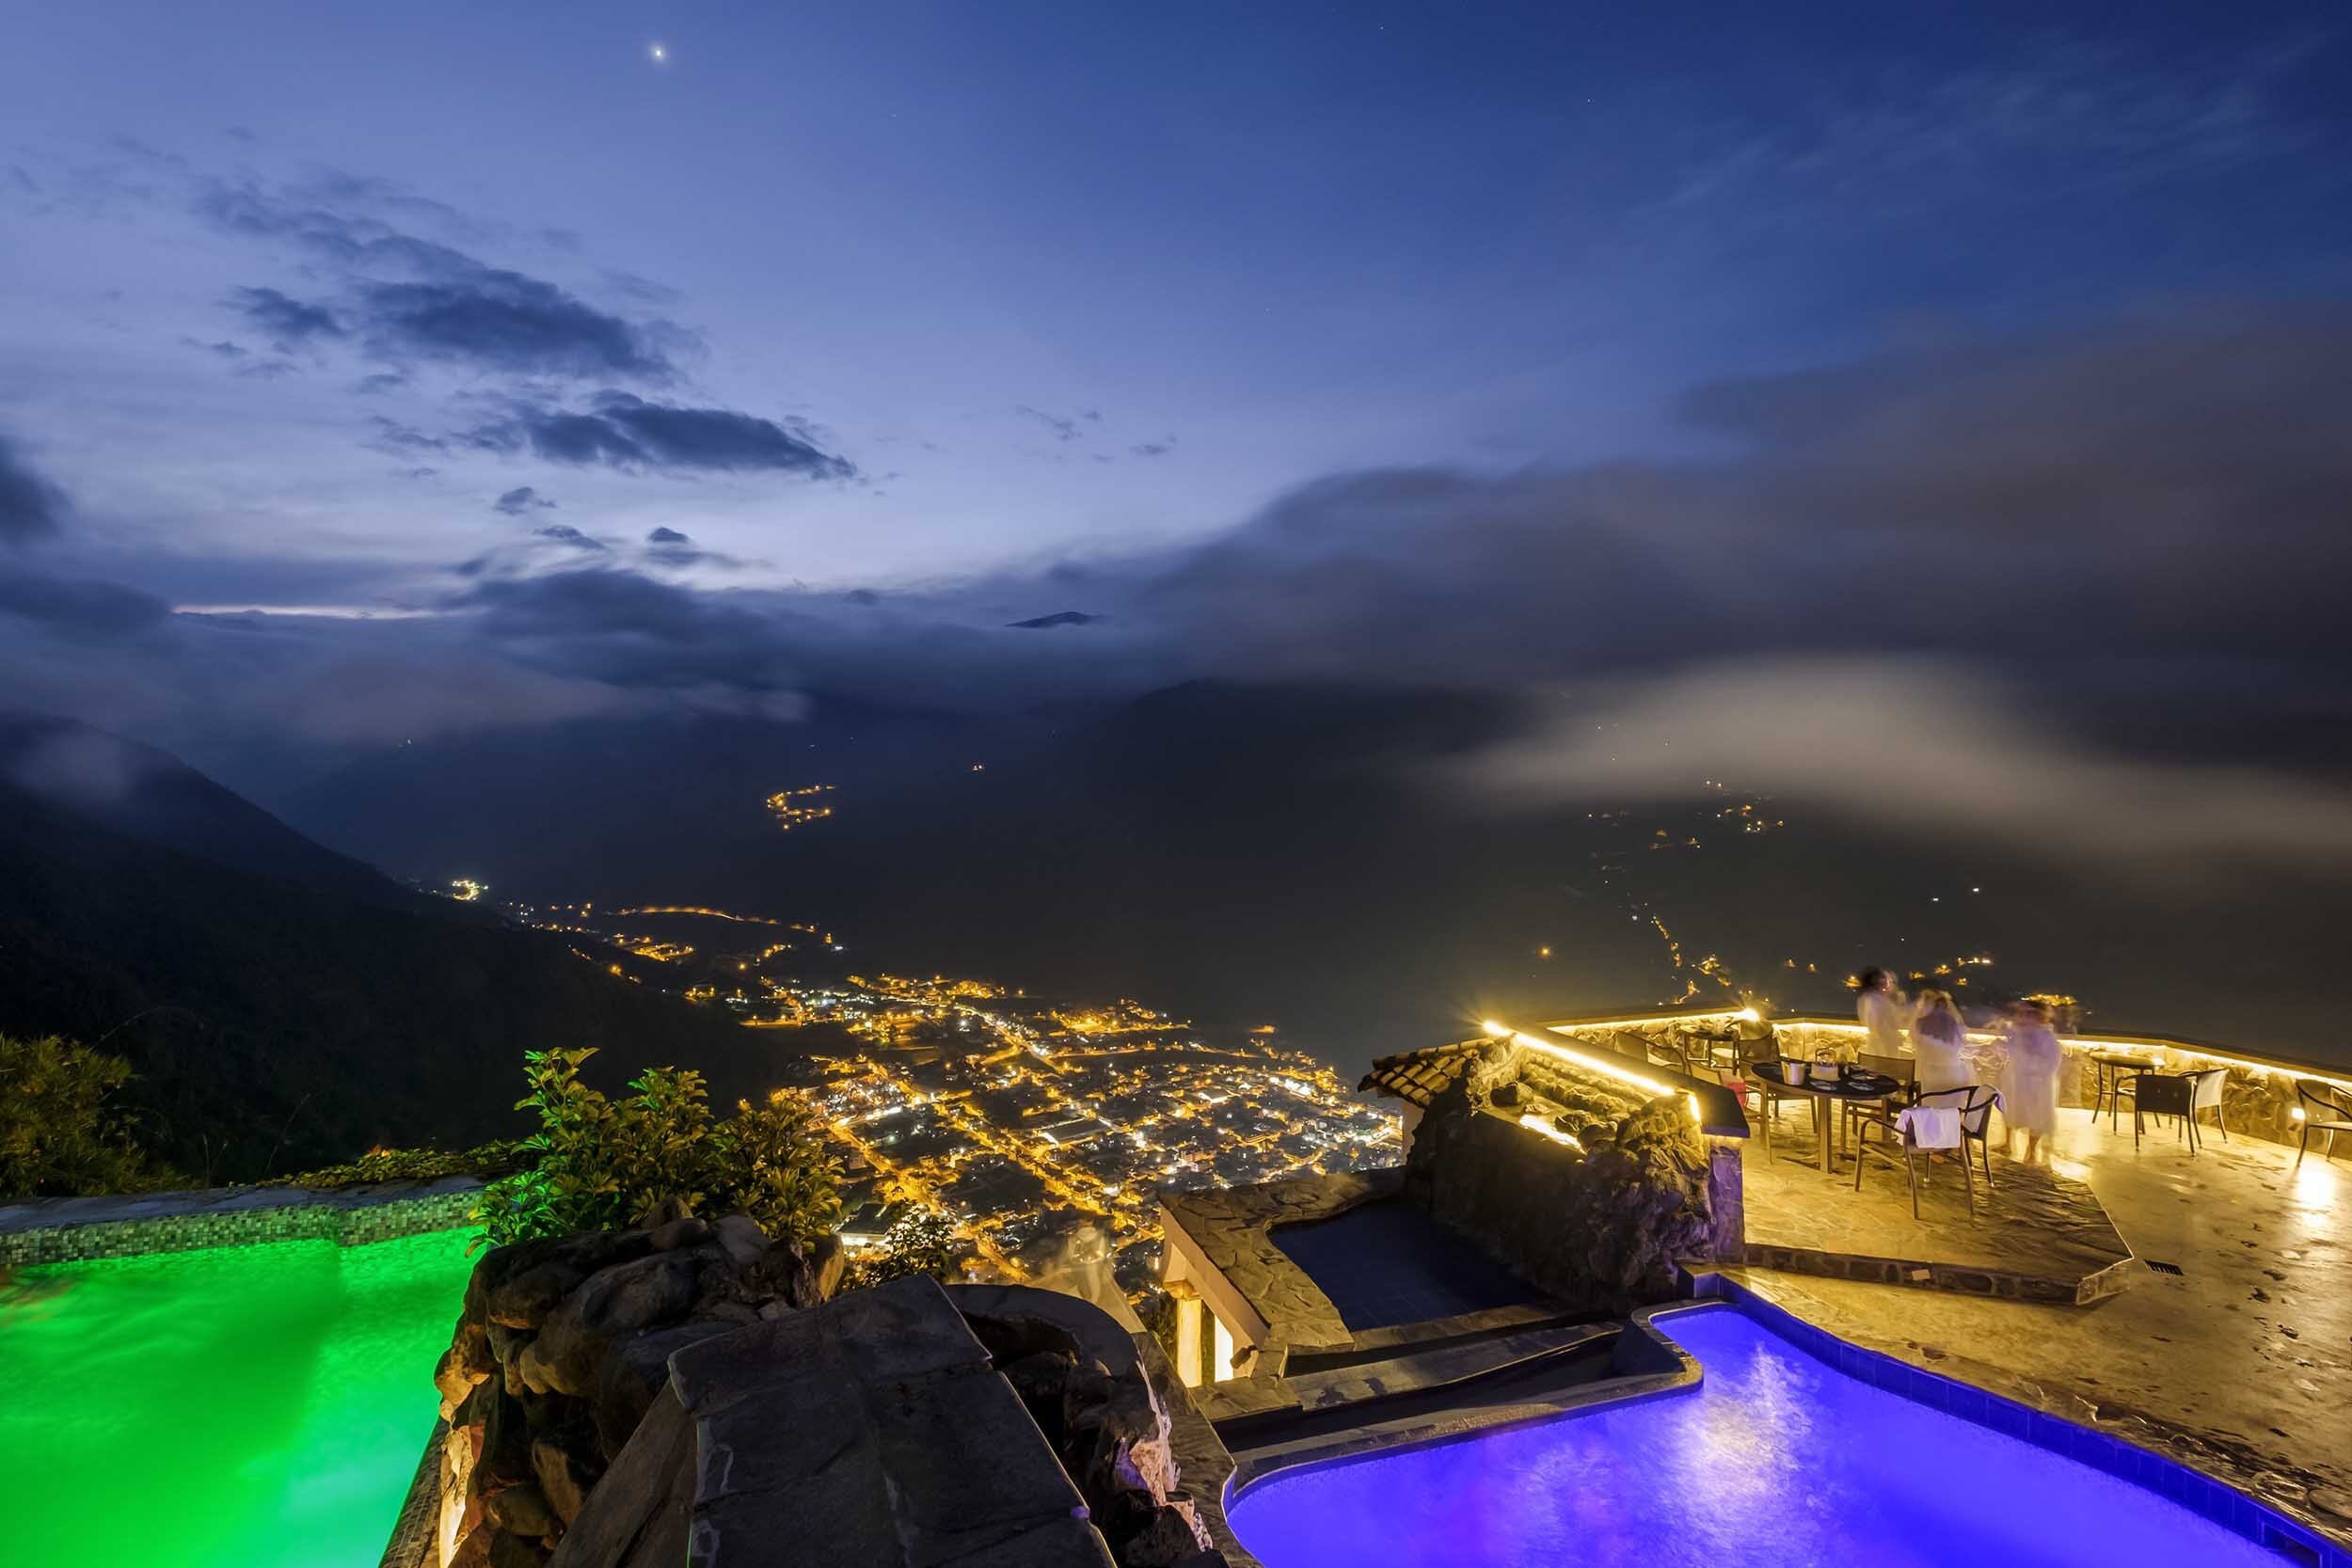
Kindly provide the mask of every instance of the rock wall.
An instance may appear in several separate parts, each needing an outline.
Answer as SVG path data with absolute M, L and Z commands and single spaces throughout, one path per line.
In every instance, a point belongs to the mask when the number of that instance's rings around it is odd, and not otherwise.
M 949 1287 L 947 1296 L 1012 1387 L 1085 1498 L 1090 1521 L 1104 1539 L 1120 1568 L 1205 1568 L 1223 1560 L 1210 1550 L 1211 1535 L 1181 1480 L 1172 1443 L 1172 1418 L 1140 1357 L 1134 1338 L 1100 1307 L 1058 1291 L 1022 1286 Z
M 385 1560 L 406 1568 L 632 1568 L 658 1563 L 752 1560 L 886 1565 L 940 1561 L 980 1547 L 1019 1549 L 987 1562 L 1127 1568 L 1218 1568 L 1222 1561 L 1176 1470 L 1170 1418 L 1128 1334 L 1105 1313 L 1076 1298 L 1028 1287 L 955 1287 L 952 1298 L 919 1276 L 828 1301 L 841 1274 L 836 1247 L 805 1256 L 736 1214 L 709 1224 L 670 1212 L 628 1232 L 585 1234 L 497 1249 L 477 1265 L 451 1346 L 436 1373 L 444 1407 L 421 1508 L 430 1540 Z
M 1502 1053 L 1441 1092 L 1423 1116 L 1406 1164 L 1405 1195 L 1566 1304 L 1618 1312 L 1674 1296 L 1677 1260 L 1720 1256 L 1740 1231 L 1737 1155 L 1710 1150 L 1677 1098 L 1631 1104 L 1607 1087 L 1579 1082 L 1574 1092 L 1550 1081 L 1558 1069 L 1546 1067 L 1539 1101 L 1534 1078 L 1522 1085 L 1514 1054 Z M 1581 1148 L 1520 1124 L 1536 1106 L 1549 1125 L 1573 1124 Z
M 708 1223 L 674 1212 L 658 1212 L 640 1228 L 524 1243 L 492 1250 L 476 1266 L 452 1341 L 436 1372 L 444 1422 L 433 1541 L 422 1560 L 433 1568 L 529 1568 L 547 1560 L 664 1385 L 671 1355 L 683 1347 L 822 1303 L 838 1282 L 843 1265 L 837 1243 L 807 1255 L 790 1243 L 772 1243 L 755 1222 L 738 1213 Z

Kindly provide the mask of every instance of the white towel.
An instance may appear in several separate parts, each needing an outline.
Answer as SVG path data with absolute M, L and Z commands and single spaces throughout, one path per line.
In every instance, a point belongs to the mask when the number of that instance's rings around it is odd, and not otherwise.
M 1932 1149 L 1957 1148 L 1962 1141 L 1961 1114 L 1956 1108 L 1943 1106 L 1906 1107 L 1897 1115 L 1896 1123 L 1913 1147 Z

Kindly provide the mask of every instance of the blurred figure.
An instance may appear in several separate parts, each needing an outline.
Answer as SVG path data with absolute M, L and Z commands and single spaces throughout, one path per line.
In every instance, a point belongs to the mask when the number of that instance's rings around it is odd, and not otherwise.
M 1895 987 L 1892 974 L 1875 966 L 1863 972 L 1857 982 L 1860 993 L 1857 1007 L 1858 1018 L 1868 1035 L 1863 1050 L 1874 1054 L 1893 1056 L 1912 1053 L 1903 1033 L 1912 1017 L 1911 1006 Z
M 2047 1164 L 2046 1139 L 2055 1132 L 2061 1048 L 2049 1022 L 2048 1008 L 2037 1002 L 2023 1000 L 2010 1004 L 2007 1035 L 2007 1065 L 2002 1108 L 2006 1126 L 2012 1142 L 2022 1133 L 2025 1141 L 2025 1161 L 2028 1164 Z
M 1965 1051 L 1965 1026 L 1949 993 L 1934 988 L 1921 989 L 1910 1031 L 1917 1068 L 1918 1084 L 1922 1092 L 1965 1087 L 1978 1081 Z

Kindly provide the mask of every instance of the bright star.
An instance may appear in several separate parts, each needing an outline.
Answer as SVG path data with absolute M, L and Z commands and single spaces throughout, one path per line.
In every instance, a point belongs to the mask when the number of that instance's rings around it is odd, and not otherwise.
M 667 57 L 666 46 L 658 42 L 650 46 L 649 55 L 652 61 L 658 64 L 665 62 Z

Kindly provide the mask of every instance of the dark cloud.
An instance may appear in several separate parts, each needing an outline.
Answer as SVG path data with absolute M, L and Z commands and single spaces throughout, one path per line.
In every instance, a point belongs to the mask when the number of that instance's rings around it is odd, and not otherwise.
M 374 395 L 397 389 L 406 384 L 407 376 L 397 372 L 373 372 L 362 377 L 353 386 L 352 390 L 358 395 Z
M 67 505 L 63 491 L 24 466 L 5 436 L 0 435 L 0 544 L 18 545 L 59 531 Z
M 0 614 L 29 622 L 53 634 L 72 640 L 105 640 L 129 635 L 158 625 L 170 616 L 169 605 L 151 595 L 118 584 L 93 579 L 62 578 L 0 566 Z
M 744 563 L 733 557 L 696 546 L 691 537 L 678 531 L 665 527 L 656 527 L 646 536 L 645 559 L 655 564 L 671 567 L 696 565 L 716 566 L 733 569 L 741 567 Z
M 650 402 L 624 391 L 607 390 L 583 413 L 539 405 L 519 405 L 506 418 L 476 428 L 466 437 L 475 445 L 498 451 L 528 450 L 548 460 L 577 465 L 602 464 L 616 467 L 687 470 L 761 470 L 795 473 L 815 479 L 845 479 L 856 475 L 854 465 L 819 448 L 807 427 L 725 409 L 693 407 Z
M 242 290 L 237 302 L 251 317 L 269 316 L 290 342 L 328 334 L 355 333 L 373 355 L 396 361 L 433 360 L 520 374 L 669 382 L 676 373 L 671 348 L 692 342 L 691 335 L 663 320 L 629 320 L 596 308 L 554 282 L 489 264 L 459 248 L 398 229 L 373 214 L 424 218 L 446 229 L 475 229 L 453 208 L 366 177 L 329 173 L 291 193 L 216 182 L 204 185 L 197 205 L 200 215 L 232 232 L 290 243 L 332 264 L 347 284 L 343 314 L 265 289 Z
M 1480 685 L 1597 677 L 1722 655 L 1932 652 L 2022 670 L 2039 684 L 2106 693 L 2141 666 L 2200 664 L 2207 680 L 2311 688 L 2352 659 L 2336 628 L 2352 555 L 2352 311 L 2315 306 L 2281 316 L 2192 318 L 2058 338 L 1971 344 L 1848 368 L 1706 388 L 1688 400 L 1692 418 L 1736 448 L 1708 460 L 1631 461 L 1491 477 L 1432 467 L 1341 475 L 1302 487 L 1221 539 L 1144 562 L 1073 563 L 1057 587 L 1153 623 L 1236 674 L 1457 681 Z M 2177 699 L 2177 675 L 2139 700 Z
M 375 434 L 366 444 L 374 450 L 398 455 L 421 451 L 447 452 L 451 444 L 445 439 L 385 416 L 377 415 L 370 419 Z M 429 475 L 434 469 L 415 470 L 418 477 Z
M 671 380 L 675 367 L 637 326 L 594 308 L 554 285 L 513 272 L 479 268 L 461 277 L 432 281 L 371 283 L 358 290 L 364 334 L 372 351 L 389 358 L 417 357 L 463 362 L 515 372 L 586 377 L 630 376 L 654 381 Z
M 555 524 L 542 527 L 533 531 L 535 536 L 576 549 L 601 552 L 607 548 L 605 545 L 570 525 Z
M 230 304 L 255 328 L 283 351 L 318 338 L 342 338 L 345 329 L 331 310 L 319 304 L 295 299 L 276 289 L 267 287 L 244 287 L 231 293 Z
M 1057 441 L 1068 442 L 1081 439 L 1084 433 L 1080 430 L 1077 418 L 1054 415 L 1030 405 L 1021 404 L 1013 408 L 1016 414 L 1036 422 L 1054 435 Z M 1099 415 L 1083 416 L 1099 420 Z
M 1173 437 L 1162 442 L 1148 442 L 1132 445 L 1129 449 L 1130 454 L 1142 457 L 1156 457 L 1168 454 L 1173 449 Z
M 556 503 L 540 496 L 533 487 L 526 485 L 511 489 L 501 494 L 493 504 L 493 510 L 510 516 L 521 516 L 538 509 L 553 509 Z
M 480 634 L 538 668 L 625 687 L 721 685 L 751 689 L 782 689 L 790 687 L 788 653 L 776 620 L 760 610 L 620 570 L 577 570 L 530 577 L 483 580 L 452 602 L 478 613 Z

